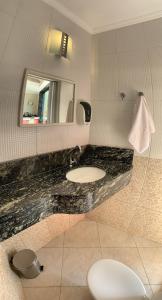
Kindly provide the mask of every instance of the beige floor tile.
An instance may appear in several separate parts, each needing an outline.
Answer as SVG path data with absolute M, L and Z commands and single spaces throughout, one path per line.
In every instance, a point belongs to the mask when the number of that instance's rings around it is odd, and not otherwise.
M 47 244 L 43 247 L 45 248 L 56 248 L 63 247 L 64 239 L 64 233 L 59 235 L 53 239 Z
M 137 247 L 140 248 L 142 247 L 143 248 L 147 247 L 146 248 L 158 247 L 162 247 L 162 244 L 143 238 L 145 237 L 133 236 L 134 241 Z
M 47 288 L 24 288 L 25 300 L 59 300 L 60 294 L 60 288 L 58 287 L 49 287 Z
M 99 239 L 98 230 L 96 222 L 86 221 L 82 221 L 77 224 L 69 229 L 66 233 L 65 231 L 64 247 L 100 247 Z
M 62 287 L 61 290 L 61 295 L 60 300 L 68 300 L 66 299 L 75 300 L 92 300 L 94 299 L 91 295 L 89 291 L 88 287 Z M 145 285 L 147 296 L 147 297 L 151 298 L 153 294 L 150 285 Z
M 154 295 L 155 294 L 159 294 L 157 293 L 162 292 L 162 285 L 151 285 L 151 287 Z
M 87 284 L 86 277 L 87 279 L 87 273 L 91 265 L 96 261 L 101 258 L 101 252 L 100 248 L 64 248 L 63 264 L 62 273 L 62 286 L 86 286 Z
M 162 284 L 162 248 L 139 248 L 139 251 L 144 264 L 144 266 L 150 282 L 150 284 Z
M 136 245 L 132 237 L 125 232 L 119 230 L 107 225 L 102 224 L 98 224 L 98 227 L 100 239 L 101 247 L 136 247 Z
M 61 295 L 60 300 L 69 300 L 67 299 L 74 300 L 93 300 L 93 299 L 89 291 L 88 287 L 62 287 L 61 290 Z
M 58 215 L 53 215 L 47 218 L 46 221 L 48 226 L 51 239 L 55 238 L 56 237 L 64 232 L 69 229 L 70 224 L 69 223 L 69 215 L 67 214 L 56 214 Z
M 40 262 L 44 267 L 44 270 L 39 276 L 34 279 L 22 279 L 22 283 L 24 287 L 40 287 L 55 286 L 59 286 L 61 282 L 61 273 L 62 261 L 63 249 L 61 248 L 41 248 L 37 253 L 38 258 Z
M 140 256 L 138 252 L 137 248 L 102 248 L 102 256 L 103 258 L 114 259 L 119 261 L 125 264 L 134 270 L 139 276 L 145 285 L 149 283 L 144 269 L 142 263 Z

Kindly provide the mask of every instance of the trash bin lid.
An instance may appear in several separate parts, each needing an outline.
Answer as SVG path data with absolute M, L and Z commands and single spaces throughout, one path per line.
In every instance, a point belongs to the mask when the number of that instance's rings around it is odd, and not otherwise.
M 25 269 L 31 266 L 33 262 L 37 258 L 35 253 L 33 253 L 35 252 L 29 249 L 24 249 L 15 254 L 15 256 L 13 258 L 13 264 L 15 267 L 16 268 L 20 270 Z

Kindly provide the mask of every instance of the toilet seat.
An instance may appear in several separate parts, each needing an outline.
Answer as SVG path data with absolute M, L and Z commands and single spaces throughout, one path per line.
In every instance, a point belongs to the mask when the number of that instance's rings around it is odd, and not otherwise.
M 125 265 L 117 261 L 108 259 L 103 259 L 94 263 L 89 270 L 87 279 L 89 288 L 92 295 L 96 300 L 123 300 L 127 299 L 132 300 L 130 299 L 138 300 L 147 299 L 146 295 L 146 291 L 144 286 L 141 280 L 134 271 Z

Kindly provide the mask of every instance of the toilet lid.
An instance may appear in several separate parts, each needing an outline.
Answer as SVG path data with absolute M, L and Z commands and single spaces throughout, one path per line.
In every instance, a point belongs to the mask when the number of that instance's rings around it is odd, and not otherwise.
M 95 299 L 100 300 L 114 300 L 135 299 L 142 300 L 146 295 L 146 291 L 141 279 L 137 276 L 135 272 L 125 265 L 117 261 L 113 260 L 106 259 L 102 259 L 93 264 L 90 269 L 88 273 L 88 282 L 89 288 L 91 292 Z

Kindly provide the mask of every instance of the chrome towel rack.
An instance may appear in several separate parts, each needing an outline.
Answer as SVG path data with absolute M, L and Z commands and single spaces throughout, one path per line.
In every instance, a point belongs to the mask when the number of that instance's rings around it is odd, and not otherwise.
M 144 96 L 144 93 L 142 92 L 138 92 L 138 96 Z
M 124 92 L 120 92 L 120 96 L 122 101 L 126 98 L 126 94 Z M 144 96 L 144 93 L 140 91 L 139 93 L 138 91 L 138 95 L 139 97 Z

